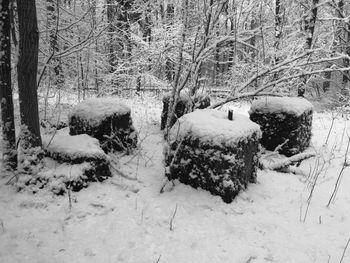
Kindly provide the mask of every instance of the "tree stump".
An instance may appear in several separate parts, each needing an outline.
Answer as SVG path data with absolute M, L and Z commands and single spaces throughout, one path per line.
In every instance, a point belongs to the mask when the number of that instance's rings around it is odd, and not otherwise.
M 170 139 L 168 147 L 165 153 L 166 175 L 169 180 L 178 179 L 183 183 L 190 185 L 195 188 L 199 187 L 208 191 L 215 195 L 221 196 L 224 201 L 230 203 L 241 190 L 246 188 L 249 182 L 256 182 L 256 171 L 258 164 L 259 140 L 261 136 L 261 132 L 259 126 L 251 121 L 246 117 L 242 115 L 234 115 L 232 121 L 228 120 L 226 113 L 215 110 L 203 109 L 205 110 L 197 110 L 180 118 L 170 130 Z
M 202 109 L 206 108 L 210 106 L 210 98 L 208 94 L 204 93 L 199 93 L 191 97 L 188 94 L 188 92 L 182 91 L 178 100 L 175 110 L 175 115 L 172 119 L 170 123 L 172 127 L 177 120 L 179 118 L 185 114 L 191 112 L 195 109 Z M 168 114 L 169 102 L 171 97 L 171 93 L 168 93 L 164 95 L 163 100 L 163 108 L 161 116 L 161 130 L 165 129 L 168 116 Z
M 43 136 L 43 145 L 45 153 L 50 158 L 46 158 L 45 162 L 45 166 L 47 169 L 39 173 L 36 179 L 38 181 L 44 185 L 49 185 L 49 188 L 54 192 L 58 194 L 63 193 L 68 188 L 74 191 L 78 191 L 84 187 L 88 186 L 89 182 L 100 182 L 111 176 L 108 157 L 101 148 L 98 140 L 85 134 L 73 136 L 70 136 L 67 129 L 58 132 L 53 138 L 52 135 Z
M 305 150 L 310 144 L 312 132 L 312 121 L 313 107 L 311 103 L 304 98 L 296 97 L 266 97 L 254 101 L 249 112 L 251 120 L 257 123 L 261 126 L 262 134 L 261 144 L 268 150 L 274 151 L 278 146 L 278 152 L 287 156 L 291 156 L 299 153 Z
M 110 98 L 97 98 L 84 101 L 73 108 L 69 116 L 69 121 L 70 135 L 87 134 L 99 140 L 102 148 L 105 152 L 116 151 L 128 151 L 132 148 L 136 147 L 137 143 L 137 133 L 135 130 L 131 117 L 131 109 L 127 106 L 119 102 L 118 99 Z

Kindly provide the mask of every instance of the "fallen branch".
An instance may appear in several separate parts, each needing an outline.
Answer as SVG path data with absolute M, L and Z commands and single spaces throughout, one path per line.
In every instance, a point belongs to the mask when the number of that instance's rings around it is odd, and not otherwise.
M 174 229 L 173 222 L 177 212 L 178 207 L 177 203 L 173 214 L 169 224 L 170 228 L 170 232 L 171 231 Z
M 279 171 L 283 170 L 284 171 L 288 171 L 290 165 L 301 162 L 302 161 L 313 157 L 317 155 L 314 153 L 306 152 L 308 153 L 302 153 L 294 155 L 283 160 L 272 163 L 267 163 L 261 160 L 261 164 L 263 168 L 263 169 Z
M 128 176 L 128 175 L 121 171 L 121 170 L 111 163 L 110 162 L 110 167 L 117 173 L 122 177 L 129 180 L 134 181 L 138 181 L 138 179 L 137 178 Z

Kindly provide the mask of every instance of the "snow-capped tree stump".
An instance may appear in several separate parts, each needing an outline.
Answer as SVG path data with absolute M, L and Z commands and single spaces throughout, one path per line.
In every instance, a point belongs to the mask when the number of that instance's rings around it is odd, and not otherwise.
M 73 108 L 69 116 L 70 135 L 87 134 L 99 140 L 102 148 L 105 152 L 116 150 L 117 151 L 128 151 L 132 148 L 136 147 L 137 143 L 137 133 L 135 130 L 131 117 L 131 109 L 127 106 L 119 102 L 118 99 L 104 98 L 97 98 L 84 101 Z
M 84 187 L 88 186 L 89 182 L 99 182 L 104 180 L 111 176 L 108 157 L 101 148 L 97 139 L 93 138 L 86 134 L 71 136 L 68 133 L 68 129 L 59 131 L 54 135 L 49 135 L 43 136 L 43 147 L 46 154 L 49 158 L 46 158 L 45 163 L 46 168 L 36 176 L 32 178 L 36 185 L 47 186 L 56 194 L 63 194 L 68 188 L 74 191 L 78 191 Z
M 312 121 L 313 107 L 311 103 L 304 98 L 296 97 L 266 97 L 254 101 L 250 110 L 250 119 L 261 126 L 262 134 L 261 144 L 268 150 L 272 151 L 277 150 L 278 152 L 287 156 L 291 156 L 304 151 L 309 146 L 312 133 Z
M 227 203 L 231 202 L 241 189 L 245 189 L 249 182 L 256 182 L 256 170 L 258 165 L 259 141 L 261 134 L 259 126 L 251 121 L 246 117 L 242 115 L 235 115 L 232 121 L 228 120 L 226 113 L 215 110 L 203 109 L 187 114 L 180 118 L 170 130 L 170 141 L 167 150 L 165 151 L 166 175 L 169 180 L 178 179 L 183 183 L 190 185 L 195 188 L 199 187 L 208 191 L 215 195 L 219 195 Z
M 184 115 L 185 114 L 191 112 L 195 109 L 202 109 L 206 108 L 210 106 L 210 98 L 208 94 L 204 93 L 199 93 L 195 95 L 192 97 L 189 96 L 188 92 L 184 91 L 182 93 L 181 91 L 175 110 L 175 114 L 173 118 L 170 123 L 171 125 L 169 126 L 173 126 L 177 119 Z M 168 114 L 169 102 L 171 97 L 171 93 L 168 93 L 164 95 L 163 100 L 163 108 L 161 116 L 161 130 L 165 129 L 168 116 Z

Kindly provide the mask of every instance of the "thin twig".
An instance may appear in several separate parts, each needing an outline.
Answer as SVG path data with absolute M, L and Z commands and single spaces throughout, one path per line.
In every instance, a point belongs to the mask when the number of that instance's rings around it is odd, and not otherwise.
M 119 169 L 112 164 L 109 166 L 122 177 L 129 180 L 135 181 L 139 180 L 137 178 L 131 177 L 127 175 Z
M 340 262 L 341 263 L 342 263 L 343 260 L 347 249 L 350 242 L 350 238 L 349 238 L 345 247 L 343 251 L 342 256 Z
M 330 128 L 325 142 L 325 145 L 327 145 L 330 135 L 331 132 L 333 128 L 336 116 L 337 115 L 333 115 L 332 118 L 332 120 Z
M 342 168 L 338 176 L 333 192 L 331 196 L 327 205 L 328 208 L 333 200 L 333 204 L 335 202 L 335 198 L 342 178 L 344 171 L 348 166 L 347 156 L 349 151 L 350 141 L 350 137 L 348 137 L 348 141 L 346 150 L 345 154 L 344 161 Z
M 5 229 L 4 224 L 2 219 L 0 219 L 0 224 L 3 234 L 5 231 Z
M 176 203 L 176 206 L 174 212 L 170 221 L 170 231 L 172 231 L 174 227 L 173 226 L 173 222 L 177 212 L 178 205 Z

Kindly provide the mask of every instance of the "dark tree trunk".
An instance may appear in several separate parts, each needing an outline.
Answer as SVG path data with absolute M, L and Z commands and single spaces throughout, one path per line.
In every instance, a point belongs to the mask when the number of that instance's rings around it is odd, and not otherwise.
M 311 13 L 304 19 L 304 30 L 306 35 L 305 50 L 311 49 L 314 37 L 314 33 L 316 25 L 318 10 L 318 8 L 319 0 L 312 0 L 312 5 L 311 10 L 306 11 Z M 298 90 L 298 96 L 303 97 L 305 93 L 305 87 L 308 79 L 307 77 L 303 77 L 303 81 L 304 85 L 299 87 Z
M 151 15 L 151 11 L 150 0 L 147 1 L 147 6 L 144 15 L 144 19 L 139 19 L 138 22 L 140 26 L 140 29 L 142 33 L 142 38 L 144 42 L 148 43 L 149 46 L 151 44 L 152 36 L 152 30 Z M 136 90 L 139 91 L 141 90 L 141 76 L 139 76 L 137 77 L 136 86 Z M 150 71 L 151 71 L 152 67 L 151 66 L 151 60 L 149 57 L 148 62 L 147 70 Z M 140 70 L 139 68 L 139 71 L 142 71 L 142 69 Z
M 278 56 L 278 52 L 280 48 L 280 44 L 282 36 L 283 24 L 283 17 L 282 4 L 282 0 L 276 0 L 275 5 L 275 39 L 274 46 L 275 52 L 273 64 L 278 64 L 280 60 L 280 57 Z M 273 80 L 277 80 L 279 77 L 279 75 L 276 71 L 273 76 Z
M 115 33 L 114 18 L 116 14 L 116 10 L 115 5 L 112 0 L 107 0 L 106 5 L 107 3 L 107 17 L 108 25 L 109 51 L 109 63 L 110 67 L 109 72 L 112 73 L 115 71 L 116 61 L 115 47 L 113 35 Z
M 166 20 L 167 24 L 173 24 L 173 21 L 175 13 L 175 8 L 174 4 L 173 4 L 169 2 L 167 3 L 166 14 Z
M 336 23 L 334 33 L 333 52 L 337 51 L 340 52 L 344 52 L 344 41 L 346 38 L 346 33 L 345 26 L 342 22 L 336 21 L 334 22 Z M 330 81 L 332 77 L 332 73 L 330 70 L 329 72 L 325 72 L 324 76 L 325 80 L 323 83 L 323 91 L 326 92 L 330 89 Z M 344 4 L 343 0 L 340 0 L 335 8 L 336 10 L 336 14 L 335 16 L 339 18 L 344 19 Z M 330 68 L 332 65 L 330 62 L 326 67 L 326 68 Z M 347 73 L 343 72 L 343 81 L 344 83 L 345 74 Z
M 117 60 L 125 59 L 129 58 L 131 54 L 130 27 L 129 22 L 133 20 L 132 13 L 131 9 L 133 4 L 132 0 L 117 0 L 117 8 L 115 26 L 116 24 L 115 30 L 116 28 L 117 39 L 115 40 L 116 46 L 116 51 L 118 58 Z
M 172 83 L 174 81 L 175 71 L 175 64 L 173 60 L 171 58 L 167 57 L 166 59 L 165 66 L 165 76 L 168 81 L 168 82 Z M 164 18 L 166 25 L 171 25 L 173 24 L 174 16 L 175 9 L 173 4 L 168 3 L 165 10 L 165 18 Z
M 18 76 L 18 83 L 20 107 L 21 123 L 24 127 L 27 133 L 22 139 L 22 146 L 24 149 L 38 146 L 41 146 L 41 142 L 39 120 L 38 106 L 37 87 L 38 50 L 39 38 L 35 0 L 17 0 L 18 17 L 19 25 L 19 55 L 17 68 Z
M 329 90 L 330 86 L 330 82 L 332 75 L 330 71 L 327 72 L 326 71 L 324 76 L 325 80 L 322 85 L 322 88 L 323 92 L 327 92 Z M 329 68 L 329 66 L 326 67 Z
M 275 40 L 274 47 L 276 51 L 276 53 L 279 49 L 280 42 L 282 35 L 283 23 L 282 25 L 283 20 L 282 5 L 281 0 L 276 0 L 275 11 Z M 275 62 L 276 64 L 280 61 L 279 60 L 278 56 L 275 56 Z
M 217 86 L 221 84 L 219 83 L 220 75 L 220 46 L 218 45 L 216 45 L 215 49 L 214 54 L 213 77 L 212 83 Z
M 58 40 L 57 32 L 59 20 L 59 6 L 57 6 L 58 2 L 58 1 L 51 0 L 47 0 L 47 1 L 48 23 L 47 23 L 49 31 L 49 37 L 50 49 L 51 53 L 55 54 L 59 51 Z M 63 82 L 61 63 L 60 59 L 54 58 L 52 59 L 53 69 L 53 70 L 55 78 L 52 82 L 56 85 L 61 86 Z
M 235 52 L 235 42 L 237 41 L 229 41 L 228 45 L 229 47 L 229 61 L 228 66 L 230 69 L 232 68 L 234 64 Z M 230 30 L 231 34 L 235 34 L 236 36 L 236 28 L 235 24 L 236 22 L 236 18 L 230 18 Z
M 319 0 L 312 0 L 312 7 L 310 15 L 307 17 L 306 18 L 304 22 L 304 28 L 306 35 L 306 49 L 311 49 L 314 36 L 315 27 L 317 18 L 318 10 L 318 8 Z
M 94 76 L 94 90 L 95 88 L 97 95 L 99 92 L 99 76 L 98 65 L 97 67 L 98 62 L 96 57 L 94 57 L 94 70 L 93 68 Z M 97 8 L 97 0 L 93 0 L 91 1 L 92 15 L 92 20 L 91 24 L 92 28 L 96 28 L 97 14 L 96 10 Z M 98 39 L 96 39 L 94 43 L 94 50 L 95 54 L 97 54 L 99 53 L 98 44 Z
M 14 119 L 14 114 L 11 81 L 11 43 L 10 39 L 11 29 L 9 4 L 9 0 L 2 0 L 0 7 L 0 66 L 0 87 L 1 117 L 2 125 L 3 141 L 1 142 L 5 169 L 16 169 L 17 165 L 17 160 L 16 141 Z
M 348 56 L 350 56 L 350 23 L 348 19 L 346 23 L 345 21 L 344 30 L 344 35 L 345 33 L 344 39 L 345 41 L 344 46 L 344 50 L 343 52 Z M 343 77 L 342 83 L 343 85 L 343 89 L 346 89 L 348 84 L 350 80 L 350 71 L 345 71 Z M 344 12 L 344 1 L 342 0 L 340 0 L 338 5 L 338 9 Z M 350 65 L 350 60 L 347 58 L 345 58 L 344 61 L 344 67 L 349 67 Z M 342 18 L 346 18 L 344 17 L 346 16 L 343 12 L 342 17 Z

